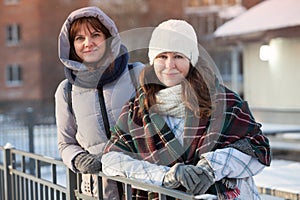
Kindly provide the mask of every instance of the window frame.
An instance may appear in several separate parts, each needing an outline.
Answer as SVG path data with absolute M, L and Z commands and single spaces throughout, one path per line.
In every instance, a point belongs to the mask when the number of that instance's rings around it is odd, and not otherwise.
M 23 70 L 20 64 L 14 63 L 12 64 L 8 64 L 5 69 L 6 70 L 5 75 L 5 82 L 7 86 L 19 86 L 23 84 Z
M 15 23 L 13 24 L 8 24 L 6 27 L 6 44 L 9 46 L 11 46 L 19 44 L 21 40 L 21 26 L 19 24 Z
M 21 1 L 19 0 L 4 0 L 4 4 L 7 5 L 15 5 L 19 3 Z

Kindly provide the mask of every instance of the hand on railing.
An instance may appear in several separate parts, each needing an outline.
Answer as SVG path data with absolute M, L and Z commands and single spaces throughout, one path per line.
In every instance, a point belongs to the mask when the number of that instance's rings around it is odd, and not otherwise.
M 99 172 L 101 169 L 101 155 L 97 155 L 86 153 L 88 152 L 84 152 L 79 154 L 75 157 L 74 162 L 75 168 L 80 172 L 86 174 L 88 173 L 91 174 Z
M 165 175 L 163 182 L 163 186 L 170 188 L 176 188 L 180 186 L 181 185 L 185 187 L 188 193 L 196 195 L 199 194 L 204 194 L 213 183 L 214 183 L 213 178 L 207 171 L 207 169 L 200 166 L 189 165 L 185 165 L 182 163 L 178 163 L 171 167 L 170 169 Z

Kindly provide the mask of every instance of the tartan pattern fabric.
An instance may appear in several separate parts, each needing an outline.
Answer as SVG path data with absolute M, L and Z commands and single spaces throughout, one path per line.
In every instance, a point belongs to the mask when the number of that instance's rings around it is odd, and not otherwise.
M 215 195 L 217 191 L 218 199 L 220 200 L 231 199 L 228 197 L 232 197 L 232 195 L 239 195 L 237 199 L 247 199 L 256 200 L 260 199 L 253 177 L 253 176 L 257 174 L 263 170 L 265 166 L 260 163 L 253 157 L 246 154 L 242 153 L 238 150 L 233 148 L 224 148 L 202 154 L 201 158 L 199 162 L 203 159 L 206 159 L 214 170 L 214 174 L 217 181 L 212 189 L 211 193 Z
M 181 145 L 183 145 L 182 134 L 183 136 L 184 130 L 184 119 L 180 118 L 176 118 L 168 116 L 164 116 L 164 119 L 169 127 L 170 127 L 171 131 L 173 132 L 175 136 L 179 141 Z
M 149 113 L 149 111 L 143 108 L 143 103 L 144 93 L 140 90 L 138 98 L 133 99 L 124 106 L 116 126 L 112 128 L 112 136 L 109 143 L 104 151 L 121 151 L 137 159 L 144 160 L 161 165 L 173 166 L 177 162 L 196 165 L 200 158 L 201 154 L 218 149 L 226 147 L 242 139 L 250 144 L 255 155 L 260 162 L 266 166 L 270 166 L 270 148 L 268 139 L 262 133 L 260 127 L 262 126 L 256 122 L 249 109 L 247 102 L 243 101 L 237 94 L 224 87 L 222 93 L 218 93 L 215 97 L 216 107 L 210 118 L 198 118 L 194 116 L 192 111 L 186 109 L 185 123 L 183 138 L 183 144 L 182 146 L 165 121 L 163 117 L 156 113 Z M 142 112 L 142 117 L 138 112 L 141 106 Z M 238 149 L 246 154 L 248 150 Z

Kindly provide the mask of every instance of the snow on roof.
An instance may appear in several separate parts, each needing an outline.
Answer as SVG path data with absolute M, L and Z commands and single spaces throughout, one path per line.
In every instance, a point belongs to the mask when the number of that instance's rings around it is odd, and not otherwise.
M 246 12 L 246 8 L 240 5 L 233 5 L 235 6 L 230 6 L 225 8 L 219 12 L 219 16 L 220 18 L 229 19 L 236 17 L 241 14 L 245 12 Z
M 242 14 L 235 18 L 227 22 L 218 28 L 213 34 L 217 37 L 221 37 L 246 34 L 263 31 L 296 26 L 300 25 L 300 0 L 266 0 L 263 2 L 258 4 Z

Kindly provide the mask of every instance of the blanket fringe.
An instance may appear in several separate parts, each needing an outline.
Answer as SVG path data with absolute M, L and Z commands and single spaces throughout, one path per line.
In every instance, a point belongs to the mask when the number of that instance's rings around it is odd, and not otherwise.
M 218 198 L 221 200 L 232 200 L 236 198 L 240 195 L 240 190 L 238 188 L 234 188 L 234 189 L 227 191 L 218 195 L 220 196 Z

